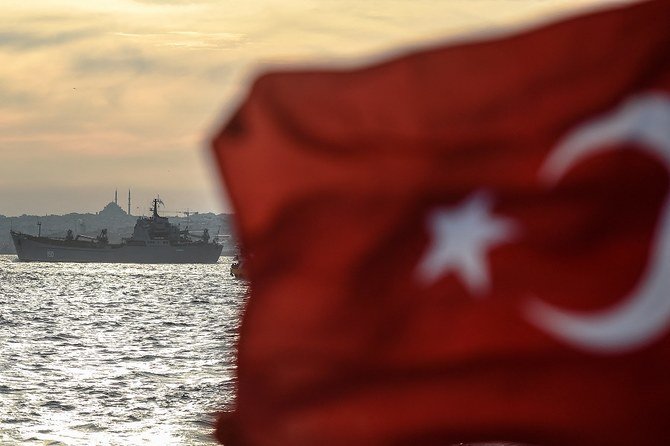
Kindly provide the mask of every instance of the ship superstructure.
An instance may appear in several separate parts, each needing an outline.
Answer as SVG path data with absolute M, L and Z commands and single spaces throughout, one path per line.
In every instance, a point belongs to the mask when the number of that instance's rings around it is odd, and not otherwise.
M 19 260 L 24 261 L 69 262 L 132 263 L 216 263 L 221 255 L 222 245 L 210 239 L 207 229 L 197 236 L 169 222 L 168 218 L 159 215 L 158 206 L 163 203 L 158 198 L 153 200 L 150 217 L 139 217 L 136 221 L 132 236 L 124 239 L 119 244 L 109 243 L 107 229 L 103 229 L 97 237 L 74 236 L 70 229 L 65 238 L 57 238 L 31 235 L 10 230 Z

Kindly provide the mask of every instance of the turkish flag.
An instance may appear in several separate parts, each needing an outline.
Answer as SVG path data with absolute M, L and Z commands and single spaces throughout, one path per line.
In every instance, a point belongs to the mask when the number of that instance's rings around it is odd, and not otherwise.
M 548 445 L 670 445 L 670 1 L 656 0 L 596 12 L 502 38 L 429 49 L 356 70 L 278 72 L 260 76 L 238 110 L 212 142 L 236 215 L 238 233 L 247 256 L 251 286 L 239 340 L 237 406 L 220 420 L 217 435 L 232 446 L 445 445 L 458 442 L 503 440 Z

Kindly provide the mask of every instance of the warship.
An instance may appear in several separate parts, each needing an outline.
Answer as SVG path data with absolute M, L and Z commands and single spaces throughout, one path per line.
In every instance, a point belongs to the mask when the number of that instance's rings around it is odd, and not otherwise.
M 216 263 L 221 255 L 223 246 L 215 240 L 211 240 L 206 228 L 201 235 L 190 234 L 188 229 L 181 230 L 178 226 L 170 223 L 167 217 L 158 215 L 158 205 L 163 202 L 158 198 L 153 200 L 152 217 L 138 217 L 131 237 L 122 239 L 121 243 L 109 243 L 107 230 L 103 229 L 97 237 L 92 237 L 81 235 L 74 236 L 73 231 L 69 229 L 65 238 L 45 237 L 40 234 L 36 236 L 14 231 L 10 231 L 15 246 L 19 261 L 58 262 L 116 263 Z

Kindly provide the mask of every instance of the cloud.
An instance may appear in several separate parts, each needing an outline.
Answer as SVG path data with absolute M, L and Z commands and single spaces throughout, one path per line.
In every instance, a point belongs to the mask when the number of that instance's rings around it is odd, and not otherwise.
M 183 5 L 204 4 L 210 4 L 217 3 L 218 0 L 134 0 L 135 2 L 143 4 L 159 5 L 164 6 L 179 6 Z
M 40 98 L 33 93 L 29 92 L 18 87 L 12 87 L 8 88 L 0 83 L 0 104 L 2 104 L 2 108 L 17 107 L 22 107 L 33 104 Z
M 0 191 L 13 191 L 0 197 L 0 213 L 22 212 L 30 201 L 27 194 L 10 206 L 6 200 L 28 187 L 34 187 L 33 197 L 67 184 L 67 195 L 79 200 L 77 208 L 90 199 L 82 195 L 85 191 L 106 190 L 125 184 L 177 195 L 186 184 L 205 198 L 214 184 L 208 183 L 208 164 L 199 159 L 207 139 L 220 124 L 221 110 L 235 107 L 254 73 L 277 64 L 318 64 L 329 67 L 357 66 L 387 57 L 388 51 L 428 45 L 461 31 L 503 26 L 584 3 L 593 4 L 603 0 L 450 0 L 362 0 L 116 0 L 112 2 L 83 2 L 79 0 L 32 0 L 28 2 L 8 2 L 0 16 L 0 57 L 5 63 L 0 74 Z
M 117 50 L 112 53 L 96 54 L 85 54 L 74 57 L 72 61 L 72 68 L 76 74 L 86 74 L 93 75 L 97 74 L 108 76 L 116 72 L 128 72 L 136 74 L 144 74 L 153 73 L 170 72 L 180 74 L 181 68 L 177 65 L 163 62 L 145 55 L 138 49 L 130 47 L 126 47 Z
M 245 43 L 246 37 L 243 33 L 211 32 L 181 31 L 168 31 L 161 33 L 139 33 L 119 32 L 114 34 L 131 40 L 156 46 L 171 47 L 176 47 L 188 49 L 218 49 L 223 50 L 236 48 Z
M 44 47 L 49 47 L 62 45 L 91 38 L 91 37 L 99 34 L 98 30 L 87 28 L 86 29 L 72 30 L 50 33 L 46 33 L 35 31 L 0 31 L 0 47 L 16 50 L 27 50 Z

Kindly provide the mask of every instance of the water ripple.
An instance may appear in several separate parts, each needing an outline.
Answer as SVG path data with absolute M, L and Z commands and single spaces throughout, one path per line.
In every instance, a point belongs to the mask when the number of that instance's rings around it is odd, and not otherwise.
M 0 445 L 135 445 L 139 444 L 172 445 L 211 445 L 211 413 L 232 401 L 234 384 L 234 348 L 245 287 L 227 274 L 232 258 L 223 257 L 216 265 L 157 265 L 53 264 L 16 262 L 14 256 L 0 256 L 0 407 Z

